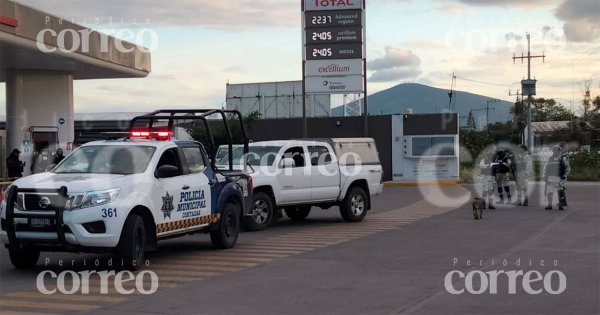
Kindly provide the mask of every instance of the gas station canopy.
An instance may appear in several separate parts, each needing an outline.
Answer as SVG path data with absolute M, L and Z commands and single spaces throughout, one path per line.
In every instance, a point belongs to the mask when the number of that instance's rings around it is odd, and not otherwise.
M 0 0 L 0 82 L 5 82 L 7 78 L 7 71 L 11 69 L 23 70 L 28 69 L 51 71 L 61 71 L 71 73 L 74 79 L 130 78 L 147 76 L 151 69 L 150 53 L 144 48 L 86 28 L 38 10 L 6 0 Z
M 65 19 L 7 0 L 0 0 L 0 82 L 6 82 L 6 148 L 22 151 L 21 160 L 32 167 L 23 169 L 23 176 L 45 170 L 45 166 L 51 162 L 56 149 L 61 148 L 67 153 L 71 151 L 74 138 L 74 104 L 73 81 L 80 79 L 137 78 L 147 77 L 151 70 L 150 52 L 146 49 L 136 45 L 73 23 Z

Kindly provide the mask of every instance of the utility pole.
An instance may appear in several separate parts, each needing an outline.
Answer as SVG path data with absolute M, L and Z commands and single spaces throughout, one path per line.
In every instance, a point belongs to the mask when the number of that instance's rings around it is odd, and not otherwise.
M 522 94 L 520 90 L 518 90 L 514 95 L 509 89 L 509 96 L 516 96 L 515 110 L 514 115 L 513 121 L 516 123 L 518 129 L 521 125 L 520 126 L 519 122 L 523 123 L 525 115 L 525 111 L 523 107 L 520 112 L 517 107 L 520 103 L 521 108 L 524 106 Z M 520 133 L 520 140 L 523 144 L 526 142 L 525 139 L 526 136 L 524 130 Z
M 533 56 L 531 54 L 530 34 L 527 34 L 528 49 L 527 56 L 522 55 L 521 57 L 517 57 L 513 54 L 513 63 L 519 58 L 522 62 L 527 58 L 528 70 L 528 76 L 527 80 L 522 81 L 522 96 L 528 95 L 528 101 L 527 132 L 527 143 L 530 153 L 532 153 L 534 145 L 533 146 L 532 122 L 531 118 L 532 112 L 532 96 L 536 95 L 535 87 L 536 81 L 531 79 L 531 59 L 540 58 L 545 62 L 545 54 L 541 55 Z
M 489 108 L 490 103 L 496 103 L 500 101 L 501 100 L 495 99 L 491 99 L 487 101 L 486 102 L 486 128 L 489 135 L 489 124 L 490 126 L 489 120 L 489 116 L 490 106 Z M 493 108 L 490 110 L 495 111 L 495 109 Z

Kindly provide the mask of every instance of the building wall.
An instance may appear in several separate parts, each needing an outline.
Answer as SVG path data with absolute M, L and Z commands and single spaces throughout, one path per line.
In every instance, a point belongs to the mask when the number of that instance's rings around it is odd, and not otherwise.
M 326 118 L 308 118 L 308 138 L 363 137 L 363 117 L 328 117 Z M 275 119 L 259 120 L 254 122 L 248 128 L 249 138 L 254 141 L 281 140 L 302 138 L 302 118 L 294 118 L 292 119 Z M 369 116 L 369 136 L 375 139 L 377 146 L 384 173 L 384 181 L 392 180 L 392 159 L 391 142 L 392 144 L 391 116 Z
M 441 181 L 452 180 L 457 181 L 459 177 L 459 127 L 457 114 L 427 114 L 423 115 L 392 115 L 392 127 L 393 141 L 391 145 L 392 149 L 393 171 L 392 176 L 394 181 Z

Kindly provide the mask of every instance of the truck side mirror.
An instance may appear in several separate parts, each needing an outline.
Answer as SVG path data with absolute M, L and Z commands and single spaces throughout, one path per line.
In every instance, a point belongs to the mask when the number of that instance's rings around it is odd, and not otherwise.
M 291 168 L 295 167 L 295 163 L 294 159 L 290 158 L 283 158 L 280 162 L 280 168 Z
M 175 166 L 171 165 L 163 165 L 157 168 L 156 174 L 155 174 L 157 178 L 169 178 L 174 177 L 179 175 L 179 168 Z

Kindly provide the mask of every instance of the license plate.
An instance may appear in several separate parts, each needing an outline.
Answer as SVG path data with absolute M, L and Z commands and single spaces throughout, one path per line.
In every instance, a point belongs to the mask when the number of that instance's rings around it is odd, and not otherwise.
M 29 224 L 33 227 L 44 227 L 51 226 L 53 222 L 51 219 L 37 218 L 32 218 L 29 220 Z

